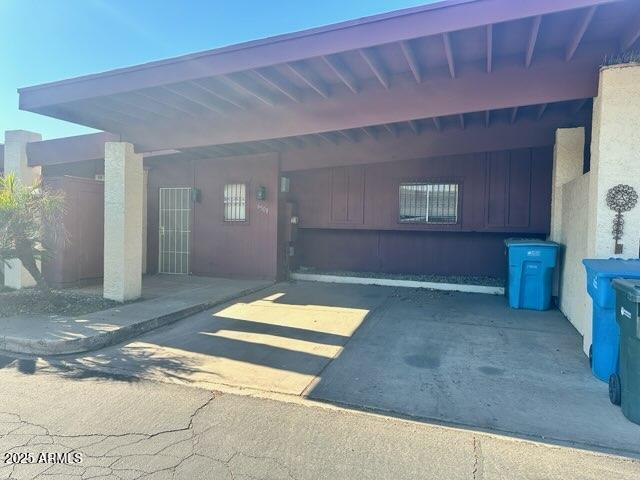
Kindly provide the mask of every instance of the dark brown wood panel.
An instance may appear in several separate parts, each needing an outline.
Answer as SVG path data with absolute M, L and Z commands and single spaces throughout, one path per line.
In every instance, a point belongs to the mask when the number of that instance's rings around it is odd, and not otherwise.
M 348 172 L 346 167 L 339 167 L 331 169 L 331 219 L 332 223 L 346 223 L 348 219 L 348 208 L 349 186 Z
M 361 166 L 353 166 L 347 168 L 348 187 L 347 204 L 347 221 L 351 224 L 362 224 L 364 220 L 364 214 L 363 210 L 364 206 L 365 174 L 365 169 Z
M 506 273 L 506 263 L 504 250 L 504 239 L 510 237 L 511 233 L 464 232 L 426 232 L 326 229 L 302 229 L 299 236 L 298 249 L 300 253 L 299 264 L 305 267 L 310 267 L 323 271 L 343 271 L 408 274 L 473 275 L 505 278 Z
M 390 230 L 465 231 L 488 231 L 526 233 L 547 233 L 549 228 L 552 151 L 547 148 L 533 148 L 405 161 L 382 163 L 348 167 L 337 167 L 290 172 L 291 184 L 291 198 L 298 203 L 301 228 L 344 228 Z M 457 182 L 460 186 L 458 223 L 454 225 L 436 225 L 399 223 L 399 185 L 404 182 Z
M 508 191 L 508 205 L 507 226 L 528 228 L 530 224 L 531 176 L 531 150 L 527 149 L 512 151 L 510 155 L 509 168 Z
M 531 218 L 530 229 L 534 231 L 547 232 L 548 234 L 549 229 L 551 210 L 551 182 L 553 163 L 553 151 L 552 147 L 546 147 L 532 150 L 531 191 Z
M 503 227 L 506 225 L 507 201 L 507 188 L 509 176 L 509 151 L 493 152 L 488 154 L 486 212 L 487 210 L 486 223 L 486 227 Z

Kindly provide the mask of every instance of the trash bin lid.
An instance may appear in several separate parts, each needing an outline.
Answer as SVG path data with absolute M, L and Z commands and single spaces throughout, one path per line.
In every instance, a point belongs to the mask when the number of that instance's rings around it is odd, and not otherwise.
M 545 246 L 548 247 L 550 246 L 557 247 L 561 246 L 556 242 L 537 239 L 515 238 L 508 238 L 503 241 L 507 247 L 512 246 L 535 247 Z
M 640 259 L 630 259 L 610 258 L 608 259 L 583 259 L 584 266 L 595 274 L 602 277 L 623 277 L 627 276 L 636 278 L 640 277 Z
M 613 287 L 618 291 L 622 292 L 627 294 L 628 299 L 633 302 L 640 303 L 640 280 L 634 280 L 622 278 L 615 278 L 612 282 Z

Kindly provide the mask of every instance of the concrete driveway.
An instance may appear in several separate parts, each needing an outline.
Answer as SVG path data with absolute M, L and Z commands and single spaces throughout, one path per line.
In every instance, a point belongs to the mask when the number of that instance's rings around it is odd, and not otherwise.
M 538 439 L 640 456 L 640 427 L 629 422 L 608 401 L 607 386 L 592 376 L 577 333 L 558 311 L 536 312 L 508 310 L 504 297 L 370 286 L 332 285 L 300 282 L 283 284 L 144 335 L 133 341 L 88 355 L 49 360 L 54 367 L 75 375 L 79 366 L 155 380 L 176 382 L 216 389 L 223 385 L 305 396 L 321 401 L 365 410 L 376 409 L 395 415 L 502 432 L 513 436 Z
M 582 352 L 582 339 L 559 311 L 538 312 L 508 309 L 504 297 L 477 294 L 445 293 L 421 290 L 399 290 L 389 296 L 383 308 L 377 310 L 358 331 L 338 358 L 329 365 L 308 391 L 309 397 L 366 409 L 375 409 L 518 436 L 640 454 L 640 426 L 627 421 L 618 408 L 609 403 L 607 385 L 591 375 L 587 357 Z

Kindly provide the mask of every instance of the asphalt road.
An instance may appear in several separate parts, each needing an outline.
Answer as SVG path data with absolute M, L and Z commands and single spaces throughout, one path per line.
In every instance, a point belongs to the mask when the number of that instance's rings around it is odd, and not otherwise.
M 83 458 L 81 463 L 0 464 L 0 478 L 41 479 L 303 479 L 540 479 L 637 479 L 640 475 L 640 461 L 588 451 L 537 443 L 489 434 L 428 424 L 320 405 L 295 397 L 288 400 L 213 392 L 187 386 L 113 378 L 88 372 L 50 372 L 33 367 L 29 361 L 0 357 L 0 453 L 2 460 L 14 453 L 36 462 L 39 458 L 61 459 L 64 453 L 76 452 Z

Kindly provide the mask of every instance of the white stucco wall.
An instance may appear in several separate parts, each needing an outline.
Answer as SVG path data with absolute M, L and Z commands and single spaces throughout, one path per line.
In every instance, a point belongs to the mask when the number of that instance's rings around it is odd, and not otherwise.
M 583 171 L 584 155 L 584 144 L 585 136 L 584 127 L 570 128 L 557 129 L 555 137 L 552 182 L 551 224 L 549 238 L 554 241 L 559 241 L 561 232 L 563 198 L 561 186 L 573 180 L 582 175 Z
M 614 212 L 607 207 L 605 197 L 609 188 L 621 183 L 630 185 L 640 192 L 640 65 L 605 66 L 600 72 L 598 97 L 594 99 L 591 153 L 591 165 L 589 209 L 588 257 L 605 258 L 614 256 L 614 243 L 611 233 Z M 640 242 L 640 205 L 624 215 L 624 234 L 621 242 L 624 246 L 624 250 L 620 257 L 638 257 Z
M 27 143 L 41 140 L 41 135 L 36 133 L 23 130 L 5 131 L 4 158 L 4 168 L 5 174 L 9 173 L 13 173 L 20 182 L 27 185 L 31 185 L 40 175 L 40 167 L 29 167 L 26 149 Z M 35 285 L 35 281 L 23 266 L 19 259 L 9 260 L 8 265 L 0 266 L 4 268 L 4 282 L 5 286 L 16 289 L 19 289 Z
M 560 309 L 583 337 L 583 349 L 587 354 L 591 343 L 591 300 L 586 290 L 586 273 L 581 261 L 587 256 L 588 237 L 587 237 L 589 212 L 586 207 L 589 197 L 590 173 L 587 173 L 560 187 L 563 207 L 561 218 L 561 233 L 557 241 L 564 245 L 564 256 L 560 276 L 559 301 Z
M 119 301 L 124 301 L 139 298 L 141 294 L 143 219 L 143 197 L 144 179 L 142 155 L 134 153 L 133 145 L 123 142 L 106 142 L 105 147 L 105 213 L 104 244 L 104 297 Z
M 562 186 L 582 175 L 584 160 L 584 140 L 585 136 L 584 127 L 570 128 L 557 129 L 555 135 L 552 177 L 551 215 L 549 240 L 563 244 L 562 234 L 563 192 Z M 553 281 L 553 296 L 559 296 L 562 261 L 560 267 L 556 269 Z
M 565 148 L 561 145 L 556 145 L 556 156 L 570 158 L 564 165 L 554 165 L 552 229 L 551 238 L 563 244 L 565 248 L 559 291 L 560 309 L 583 336 L 583 349 L 587 354 L 592 338 L 591 326 L 592 302 L 586 291 L 586 274 L 581 260 L 585 258 L 608 258 L 614 256 L 637 259 L 640 245 L 640 205 L 624 215 L 625 224 L 622 242 L 625 250 L 619 255 L 614 255 L 614 242 L 611 231 L 614 214 L 606 205 L 606 194 L 610 188 L 621 183 L 630 185 L 640 193 L 640 65 L 606 66 L 600 70 L 598 97 L 594 99 L 590 172 L 560 186 L 558 180 L 561 175 L 571 174 L 571 169 L 577 170 L 579 137 L 573 139 L 563 134 L 556 137 L 556 141 L 573 147 Z M 558 223 L 558 211 L 561 219 Z

